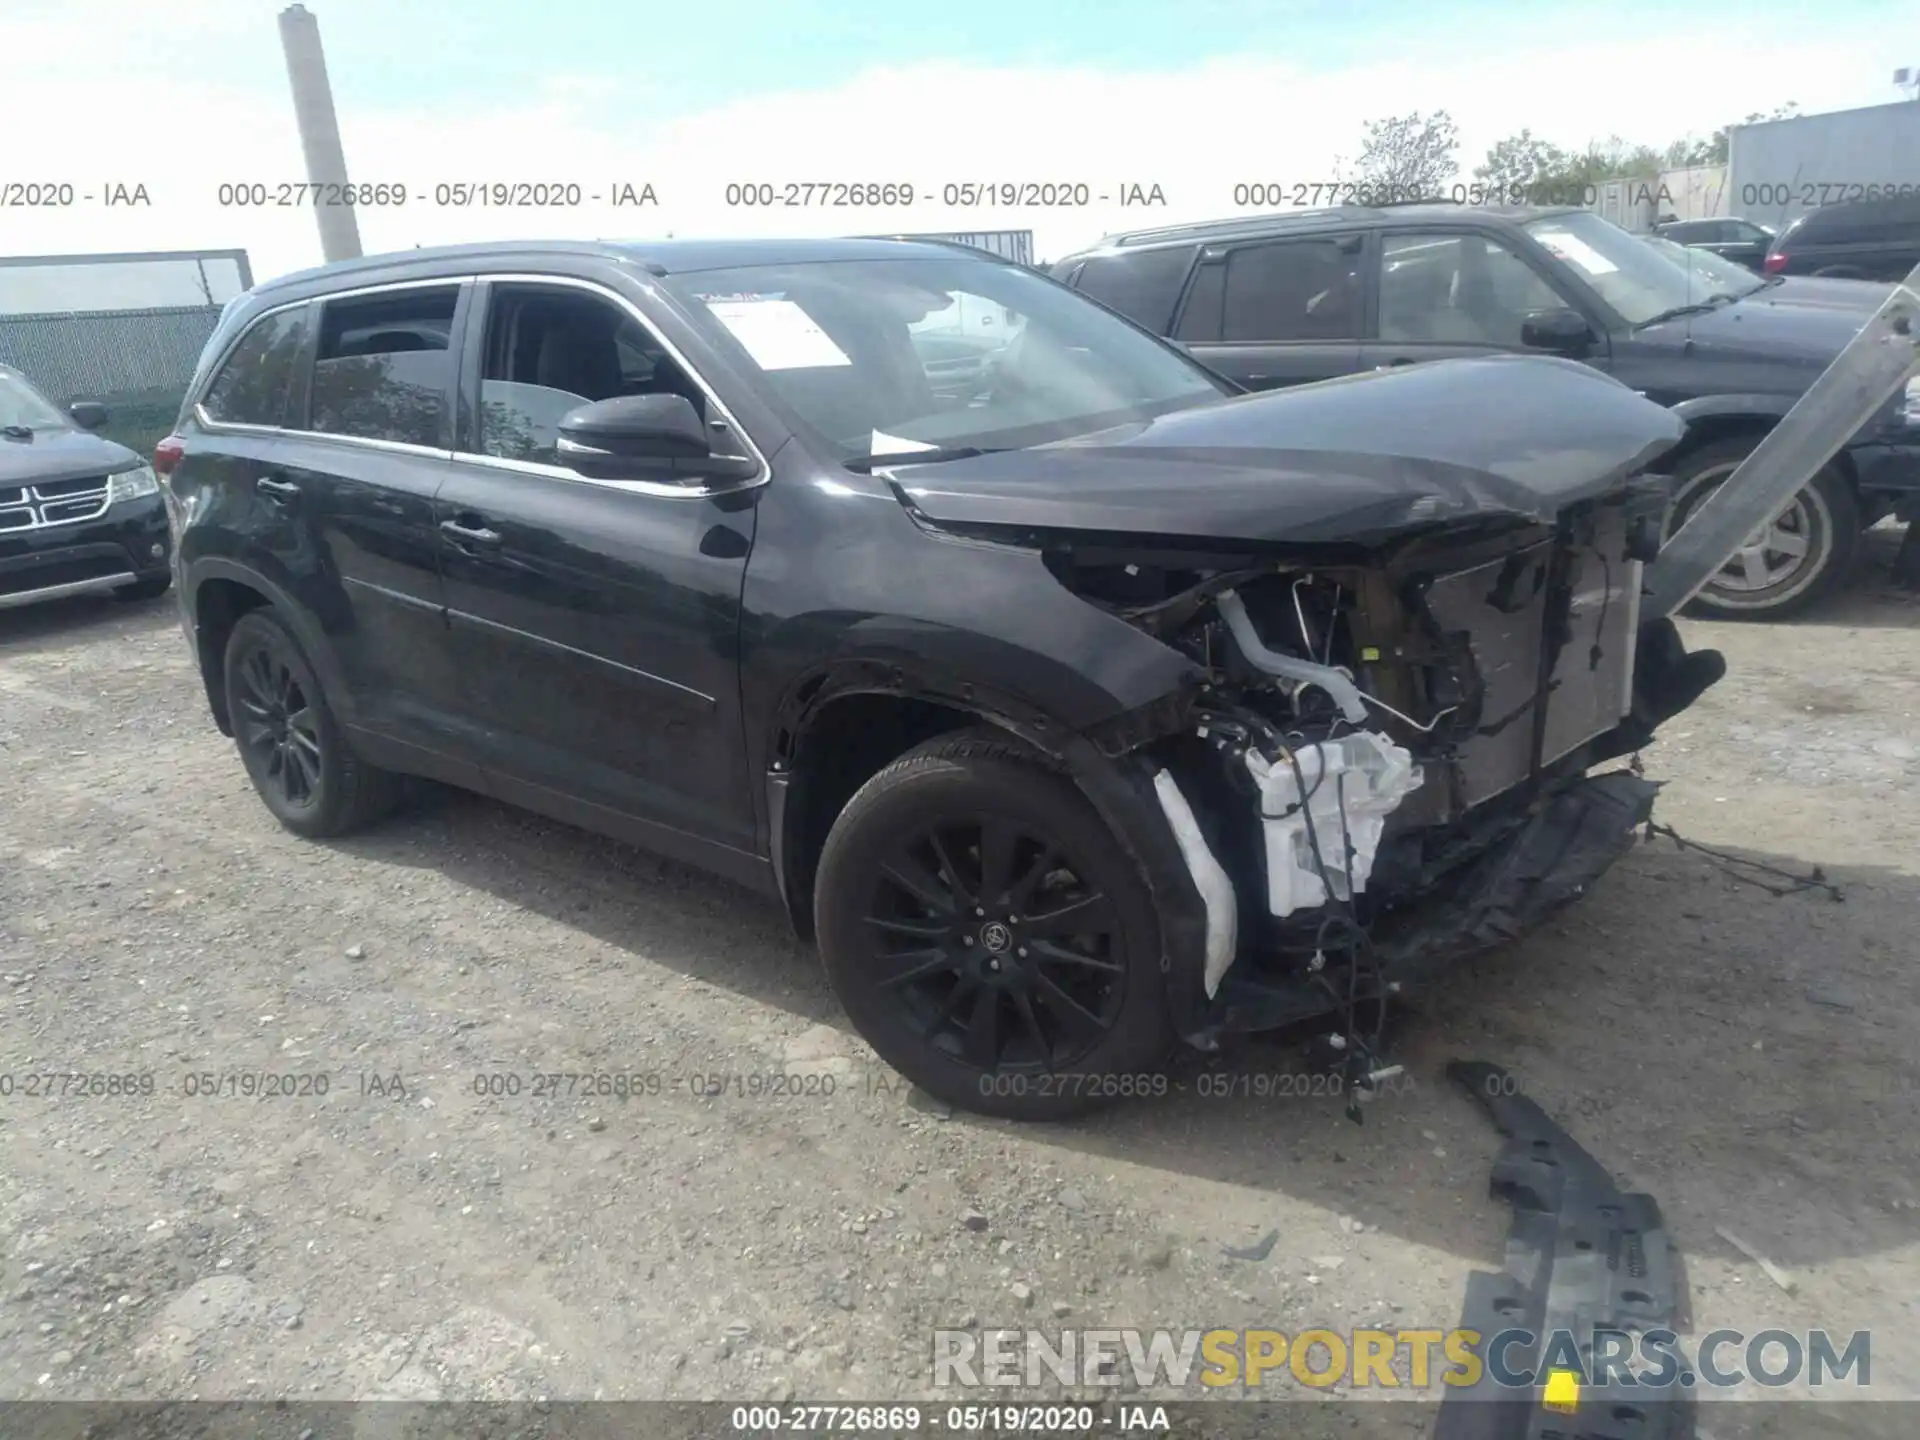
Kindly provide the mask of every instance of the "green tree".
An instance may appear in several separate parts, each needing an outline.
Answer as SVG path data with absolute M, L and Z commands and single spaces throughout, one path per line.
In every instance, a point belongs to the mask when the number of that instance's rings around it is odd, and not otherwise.
M 1364 126 L 1361 149 L 1350 179 L 1365 193 L 1370 192 L 1388 201 L 1440 195 L 1458 174 L 1458 128 L 1448 112 L 1440 110 L 1428 115 L 1417 112 L 1370 121 Z

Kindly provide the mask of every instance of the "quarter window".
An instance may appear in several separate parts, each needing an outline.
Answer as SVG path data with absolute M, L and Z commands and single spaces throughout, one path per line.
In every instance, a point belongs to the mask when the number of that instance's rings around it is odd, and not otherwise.
M 283 426 L 300 354 L 306 340 L 308 306 L 301 305 L 260 318 L 244 335 L 212 382 L 201 403 L 210 418 L 217 422 L 275 427 Z
M 1097 258 L 1088 261 L 1075 279 L 1075 288 L 1158 334 L 1167 333 L 1179 294 L 1197 247 L 1187 246 Z
M 1234 252 L 1227 263 L 1222 338 L 1227 342 L 1356 340 L 1360 334 L 1361 289 L 1360 278 L 1361 248 L 1358 237 L 1317 237 L 1247 247 Z
M 325 304 L 311 390 L 311 429 L 324 433 L 441 448 L 448 445 L 448 397 L 454 380 L 454 358 L 449 343 L 459 287 L 447 286 L 387 293 Z

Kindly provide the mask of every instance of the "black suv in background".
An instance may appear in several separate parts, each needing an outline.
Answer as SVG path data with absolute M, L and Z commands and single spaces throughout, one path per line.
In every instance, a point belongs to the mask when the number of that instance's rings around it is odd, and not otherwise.
M 1791 222 L 1773 242 L 1763 262 L 1766 274 L 1805 275 L 1862 280 L 1900 281 L 1920 263 L 1920 194 L 1839 204 L 1813 210 Z
M 0 609 L 82 594 L 109 592 L 123 600 L 151 599 L 171 584 L 167 514 L 153 470 L 135 452 L 92 433 L 107 424 L 108 411 L 95 401 L 79 401 L 63 412 L 15 370 L 0 364 Z
M 1856 334 L 1867 314 L 1849 307 L 1768 305 L 1757 283 L 1742 294 L 1586 210 L 1418 205 L 1348 207 L 1234 219 L 1119 235 L 1053 266 L 1053 275 L 1186 349 L 1216 372 L 1249 389 L 1269 389 L 1438 359 L 1508 352 L 1559 355 L 1603 369 L 1687 420 L 1687 442 L 1666 461 L 1675 484 L 1676 527 L 1740 462 Z M 1906 403 L 1891 405 L 1700 593 L 1695 608 L 1724 616 L 1779 618 L 1811 604 L 1846 576 L 1865 528 L 1889 514 L 1911 521 L 1920 511 L 1920 394 L 1910 391 Z
M 1760 270 L 1775 236 L 1774 230 L 1738 216 L 1670 222 L 1656 226 L 1653 233 L 1683 245 L 1705 249 L 1752 270 Z
M 272 815 L 302 836 L 344 834 L 393 804 L 401 774 L 444 780 L 693 862 L 783 900 L 861 1032 L 900 1071 L 952 1104 L 1033 1117 L 1149 1092 L 1171 1044 L 1335 1014 L 1347 1057 L 1369 1055 L 1356 1012 L 1569 902 L 1633 844 L 1656 787 L 1629 769 L 1590 773 L 1635 749 L 1719 675 L 1718 656 L 1688 656 L 1671 621 L 1635 622 L 1640 565 L 1657 547 L 1667 485 L 1646 471 L 1684 432 L 1674 415 L 1589 367 L 1551 358 L 1485 357 L 1275 395 L 1242 396 L 1176 348 L 1026 267 L 930 244 L 818 240 L 471 246 L 370 258 L 272 281 L 232 308 L 208 343 L 176 431 L 156 452 L 178 526 L 179 601 L 210 709 Z M 927 357 L 984 327 L 1005 338 L 992 364 L 954 380 Z

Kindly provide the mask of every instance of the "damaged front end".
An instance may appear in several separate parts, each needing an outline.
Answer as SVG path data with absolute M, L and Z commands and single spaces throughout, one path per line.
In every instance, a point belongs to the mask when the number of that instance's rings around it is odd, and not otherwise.
M 1047 556 L 1062 584 L 1190 655 L 1202 677 L 1182 706 L 1158 711 L 1164 732 L 1130 750 L 1153 767 L 1155 792 L 1208 912 L 1203 982 L 1209 1026 L 1226 1031 L 1266 1029 L 1378 999 L 1464 955 L 1508 941 L 1581 892 L 1623 854 L 1650 813 L 1657 784 L 1624 767 L 1589 776 L 1589 769 L 1633 751 L 1720 675 L 1717 655 L 1686 655 L 1669 623 L 1639 624 L 1640 569 L 1656 552 L 1668 505 L 1665 479 L 1648 475 L 1564 511 L 1554 523 L 1433 532 L 1334 561 L 1282 556 L 1200 556 L 1169 548 L 1061 542 Z
M 953 536 L 1036 551 L 1059 585 L 1187 658 L 1187 684 L 1080 735 L 1147 792 L 1172 838 L 1186 910 L 1167 917 L 1170 1001 L 1182 1035 L 1207 1050 L 1225 1033 L 1270 1029 L 1329 1013 L 1346 1017 L 1335 1041 L 1365 1073 L 1368 1042 L 1356 1017 L 1460 957 L 1506 942 L 1581 893 L 1631 846 L 1658 787 L 1621 761 L 1721 676 L 1716 652 L 1687 653 L 1669 619 L 1641 617 L 1642 569 L 1658 553 L 1670 506 L 1669 483 L 1649 468 L 1679 435 L 1679 424 L 1623 388 L 1536 364 L 1501 373 L 1591 405 L 1542 407 L 1503 427 L 1423 424 L 1422 398 L 1441 400 L 1461 371 L 1397 382 L 1398 411 L 1380 408 L 1388 388 L 1320 386 L 1158 424 L 1147 435 L 1050 449 L 1070 470 L 1103 468 L 1106 484 L 1026 496 L 985 461 L 898 489 L 922 524 Z M 1275 463 L 1231 431 L 1264 429 L 1256 408 L 1287 408 L 1293 439 L 1277 483 L 1255 486 L 1256 470 Z M 1230 511 L 1244 540 L 1222 540 L 1216 523 L 1185 539 L 1170 467 L 1191 464 L 1190 506 L 1208 520 Z M 1397 420 L 1360 451 L 1331 444 L 1352 408 Z

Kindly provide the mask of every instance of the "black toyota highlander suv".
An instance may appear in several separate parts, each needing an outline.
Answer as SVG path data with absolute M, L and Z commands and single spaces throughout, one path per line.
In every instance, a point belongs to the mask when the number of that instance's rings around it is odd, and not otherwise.
M 1583 890 L 1631 845 L 1656 789 L 1622 758 L 1719 676 L 1717 654 L 1686 654 L 1670 621 L 1638 622 L 1641 563 L 1658 548 L 1668 489 L 1654 468 L 1684 429 L 1675 415 L 1592 368 L 1553 358 L 1488 357 L 1244 398 L 1174 347 L 1031 269 L 948 247 L 880 240 L 480 245 L 349 262 L 261 285 L 232 308 L 209 343 L 176 431 L 157 451 L 178 536 L 179 598 L 208 703 L 269 810 L 296 834 L 331 837 L 378 817 L 413 775 L 454 783 L 698 864 L 776 898 L 820 949 L 836 993 L 880 1055 L 936 1096 L 984 1111 L 1040 1117 L 1162 1087 L 1169 1047 L 1321 1016 L 1365 1083 L 1383 995 L 1518 931 Z M 1000 350 L 966 386 L 945 386 L 935 343 L 994 314 Z
M 1568 357 L 1604 370 L 1687 420 L 1686 443 L 1666 461 L 1674 481 L 1676 526 L 1731 473 L 1869 318 L 1849 305 L 1779 305 L 1757 279 L 1731 286 L 1583 209 L 1412 204 L 1289 212 L 1124 234 L 1055 264 L 1053 273 L 1089 296 L 1186 345 L 1197 358 L 1244 388 L 1265 389 L 1447 357 L 1529 352 Z M 1771 524 L 1761 527 L 1695 599 L 1698 611 L 1723 617 L 1780 618 L 1811 605 L 1846 577 L 1865 529 L 1887 516 L 1920 517 L 1920 381 L 1862 431 Z
M 164 592 L 170 584 L 167 514 L 152 469 L 135 452 L 92 433 L 108 421 L 107 411 L 96 402 L 81 401 L 63 412 L 15 370 L 0 364 L 0 609 L 80 594 L 109 592 L 121 599 L 150 599 Z

